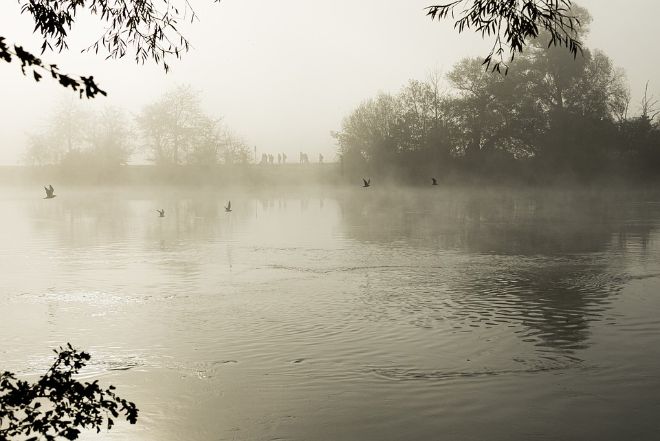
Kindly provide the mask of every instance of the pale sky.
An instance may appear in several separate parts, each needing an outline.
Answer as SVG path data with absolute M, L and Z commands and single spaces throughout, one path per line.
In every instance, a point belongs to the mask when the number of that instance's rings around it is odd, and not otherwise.
M 485 56 L 490 46 L 475 34 L 456 34 L 450 21 L 433 22 L 425 16 L 424 7 L 433 4 L 433 0 L 336 0 L 330 3 L 307 0 L 223 0 L 219 5 L 209 0 L 192 0 L 201 21 L 183 28 L 194 46 L 181 60 L 172 60 L 169 75 L 156 65 L 137 65 L 131 60 L 105 60 L 102 55 L 80 54 L 80 50 L 94 41 L 99 32 L 84 22 L 73 28 L 69 52 L 43 55 L 45 61 L 58 64 L 64 73 L 92 74 L 109 95 L 84 104 L 92 108 L 111 104 L 136 114 L 143 106 L 178 84 L 189 84 L 203 93 L 203 105 L 208 114 L 219 117 L 260 153 L 286 152 L 293 159 L 299 151 L 306 151 L 315 162 L 320 151 L 328 159 L 334 159 L 336 146 L 329 132 L 340 128 L 341 121 L 357 104 L 379 92 L 397 92 L 410 78 L 425 79 L 432 70 L 446 72 L 459 59 L 469 56 Z M 587 47 L 601 49 L 626 71 L 633 94 L 633 108 L 635 112 L 646 81 L 650 80 L 650 90 L 660 98 L 660 63 L 657 58 L 655 45 L 660 39 L 660 29 L 655 22 L 660 6 L 655 0 L 582 0 L 579 4 L 587 8 L 593 16 Z M 46 78 L 39 83 L 21 75 L 19 65 L 0 62 L 0 132 L 0 164 L 17 164 L 24 149 L 26 133 L 38 130 L 59 100 L 75 96 Z M 0 5 L 0 35 L 38 53 L 39 43 L 32 36 L 33 23 L 27 15 L 21 16 L 17 1 L 3 1 Z

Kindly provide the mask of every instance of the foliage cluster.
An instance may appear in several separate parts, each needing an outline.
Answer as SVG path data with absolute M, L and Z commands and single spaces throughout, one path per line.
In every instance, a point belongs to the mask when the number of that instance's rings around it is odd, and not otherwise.
M 654 111 L 655 101 L 646 95 L 640 115 L 629 116 L 630 96 L 624 75 L 602 51 L 585 49 L 575 60 L 566 50 L 544 44 L 542 38 L 531 43 L 526 50 L 512 62 L 508 75 L 495 75 L 483 70 L 481 59 L 463 59 L 446 74 L 446 84 L 438 75 L 427 81 L 411 81 L 397 94 L 382 94 L 364 102 L 345 118 L 339 131 L 334 133 L 345 169 L 354 174 L 392 173 L 401 176 L 430 176 L 472 175 L 488 178 L 508 178 L 542 180 L 570 177 L 588 179 L 615 174 L 647 176 L 660 170 L 660 128 Z M 578 9 L 583 24 L 588 24 L 588 13 Z
M 220 163 L 227 164 L 244 164 L 250 161 L 252 156 L 248 145 L 230 130 L 222 125 L 221 120 L 213 118 L 204 113 L 201 107 L 199 95 L 188 86 L 181 86 L 167 94 L 153 104 L 146 106 L 137 118 L 137 125 L 143 136 L 144 145 L 152 161 L 157 165 L 212 165 Z
M 15 44 L 11 45 L 7 43 L 5 38 L 0 35 L 0 60 L 10 63 L 16 59 L 20 61 L 22 73 L 26 76 L 29 71 L 36 82 L 40 81 L 43 77 L 44 73 L 51 76 L 54 79 L 63 87 L 72 89 L 79 92 L 80 97 L 93 98 L 98 94 L 106 96 L 106 92 L 99 87 L 95 82 L 93 76 L 72 76 L 60 72 L 57 64 L 46 64 L 38 57 L 27 51 L 21 46 Z
M 455 21 L 455 28 L 460 32 L 472 29 L 493 39 L 493 48 L 482 63 L 501 73 L 503 67 L 507 72 L 509 65 L 504 57 L 509 53 L 511 62 L 517 53 L 522 53 L 528 41 L 536 39 L 543 35 L 547 36 L 547 46 L 565 46 L 574 57 L 582 50 L 582 44 L 579 38 L 579 30 L 581 23 L 579 16 L 573 13 L 574 6 L 571 0 L 455 0 L 448 3 L 427 7 L 427 14 L 433 19 L 445 19 L 451 16 Z
M 57 356 L 55 362 L 45 374 L 34 383 L 17 379 L 12 372 L 4 372 L 0 374 L 0 439 L 7 440 L 19 437 L 28 441 L 65 439 L 76 440 L 83 429 L 94 429 L 99 433 L 103 428 L 112 429 L 116 419 L 122 417 L 132 424 L 137 423 L 138 411 L 135 404 L 117 396 L 113 385 L 104 390 L 96 380 L 90 383 L 77 381 L 75 377 L 90 359 L 90 355 L 83 351 L 78 351 L 69 344 L 54 351 Z
M 122 58 L 131 53 L 139 64 L 151 60 L 169 70 L 168 60 L 172 57 L 178 58 L 190 49 L 190 43 L 179 29 L 182 22 L 195 22 L 197 16 L 189 1 L 165 0 L 18 0 L 22 12 L 30 15 L 34 23 L 34 31 L 42 38 L 41 53 L 50 50 L 62 51 L 68 49 L 69 36 L 78 15 L 84 11 L 100 25 L 100 36 L 84 51 L 105 52 L 108 58 Z M 549 45 L 564 46 L 575 56 L 582 48 L 577 33 L 581 21 L 571 13 L 572 0 L 454 0 L 448 3 L 426 7 L 427 15 L 437 20 L 452 17 L 459 32 L 472 29 L 494 39 L 494 45 L 484 63 L 498 71 L 503 67 L 509 69 L 504 57 L 508 51 L 512 59 L 517 52 L 521 52 L 529 39 L 537 38 L 541 33 L 549 34 Z M 34 79 L 39 82 L 45 72 L 62 85 L 80 91 L 80 97 L 94 98 L 98 94 L 106 95 L 91 76 L 61 74 L 56 64 L 49 64 L 17 44 L 10 44 L 0 35 L 0 59 L 9 62 L 19 59 L 23 73 L 31 72 Z
M 135 0 L 20 0 L 21 12 L 30 15 L 34 23 L 34 32 L 41 37 L 41 52 L 68 50 L 69 35 L 78 16 L 84 12 L 96 20 L 101 30 L 100 36 L 84 50 L 97 53 L 101 51 L 106 53 L 108 58 L 122 58 L 131 53 L 139 64 L 149 60 L 162 65 L 165 70 L 169 69 L 168 60 L 173 57 L 178 58 L 190 49 L 190 43 L 179 29 L 181 23 L 188 21 L 193 22 L 198 18 L 188 1 Z M 0 59 L 10 63 L 16 59 L 20 61 L 23 74 L 30 72 L 36 81 L 40 81 L 45 73 L 64 86 L 80 92 L 80 97 L 94 98 L 97 94 L 106 95 L 91 76 L 64 74 L 60 72 L 56 64 L 46 63 L 38 56 L 24 49 L 21 45 L 8 43 L 4 37 L 0 35 Z
M 218 120 L 207 115 L 202 109 L 198 93 L 187 86 L 182 86 L 165 94 L 155 102 L 148 105 L 133 119 L 118 108 L 108 107 L 98 113 L 84 112 L 79 105 L 71 102 L 56 109 L 45 129 L 40 132 L 31 134 L 25 159 L 27 163 L 34 165 L 60 165 L 72 170 L 82 168 L 113 171 L 119 166 L 126 164 L 134 152 L 142 149 L 154 164 L 162 166 L 187 164 L 194 165 L 235 164 L 250 162 L 251 156 L 249 148 L 242 139 L 234 134 Z
M 127 162 L 134 148 L 132 140 L 133 130 L 128 117 L 119 108 L 107 107 L 98 112 L 86 112 L 74 102 L 69 102 L 60 105 L 50 118 L 45 128 L 39 132 L 29 133 L 29 142 L 25 157 L 26 162 L 35 165 L 44 165 L 55 164 L 66 165 L 71 168 L 83 166 L 90 168 L 98 168 L 102 167 L 113 169 Z

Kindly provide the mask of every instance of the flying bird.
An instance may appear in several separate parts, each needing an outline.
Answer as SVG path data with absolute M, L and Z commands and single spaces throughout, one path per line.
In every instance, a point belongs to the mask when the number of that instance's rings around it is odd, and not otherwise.
M 431 179 L 432 181 L 432 185 L 436 186 L 437 185 L 438 185 L 436 178 L 432 177 Z
M 164 216 L 165 218 L 165 210 L 163 209 L 157 209 L 155 210 L 159 213 L 159 217 L 163 218 Z
M 226 212 L 228 213 L 232 211 L 231 206 L 231 201 L 228 201 L 228 202 L 227 206 L 224 207 Z
M 47 186 L 49 187 L 44 187 L 44 188 L 46 192 L 46 197 L 43 199 L 50 199 L 56 197 L 56 196 L 54 193 L 54 189 L 52 185 Z
M 366 180 L 363 177 L 363 187 L 366 188 L 370 186 L 370 179 Z

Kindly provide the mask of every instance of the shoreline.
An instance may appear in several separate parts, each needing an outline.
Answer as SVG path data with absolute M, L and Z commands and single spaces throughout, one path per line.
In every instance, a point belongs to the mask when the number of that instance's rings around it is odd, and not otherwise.
M 361 186 L 362 177 L 369 177 L 374 185 L 372 191 L 377 188 L 426 187 L 432 188 L 430 184 L 430 176 L 410 176 L 389 172 L 342 173 L 341 163 L 335 162 L 320 164 L 290 164 L 272 165 L 250 164 L 243 165 L 183 166 L 126 165 L 113 168 L 77 168 L 73 170 L 63 166 L 22 166 L 0 165 L 0 185 L 11 186 L 58 184 L 97 187 L 155 186 L 188 187 L 202 188 L 209 187 L 243 187 L 250 189 L 293 187 L 316 187 L 321 186 L 348 187 Z M 469 188 L 488 190 L 506 189 L 535 190 L 644 191 L 660 191 L 660 178 L 634 177 L 619 175 L 604 175 L 587 179 L 569 175 L 548 177 L 531 180 L 521 176 L 511 176 L 505 179 L 473 173 L 452 173 L 444 176 L 438 171 L 438 189 Z

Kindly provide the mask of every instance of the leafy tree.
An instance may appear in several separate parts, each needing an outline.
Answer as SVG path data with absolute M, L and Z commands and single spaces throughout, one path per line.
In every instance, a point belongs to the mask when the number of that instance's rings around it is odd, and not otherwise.
M 448 92 L 441 97 L 431 82 L 411 81 L 398 95 L 383 95 L 364 102 L 343 121 L 340 132 L 334 133 L 345 169 L 370 167 L 385 172 L 398 171 L 410 177 L 426 173 L 440 174 L 440 169 L 485 178 L 517 176 L 537 180 L 555 179 L 561 177 L 590 179 L 615 173 L 633 175 L 635 171 L 655 170 L 651 164 L 660 165 L 660 130 L 657 123 L 656 101 L 650 96 L 643 101 L 640 117 L 628 118 L 629 92 L 624 73 L 601 51 L 582 48 L 583 56 L 576 60 L 563 49 L 542 44 L 544 32 L 511 62 L 512 69 L 507 76 L 493 75 L 483 69 L 481 59 L 466 59 L 459 62 L 445 75 L 450 87 Z M 579 39 L 586 35 L 590 18 L 587 10 L 574 6 L 572 12 L 583 24 L 575 34 Z M 449 151 L 450 155 L 437 154 Z
M 54 145 L 46 135 L 40 133 L 38 134 L 32 134 L 28 135 L 28 145 L 25 153 L 23 157 L 24 162 L 31 165 L 39 166 L 43 166 L 58 163 L 59 161 L 59 153 L 54 149 Z
M 599 118 L 618 119 L 625 114 L 629 99 L 629 89 L 625 81 L 625 73 L 620 69 L 615 68 L 610 58 L 601 51 L 597 50 L 586 54 L 583 71 L 573 84 L 565 91 L 568 110 L 583 116 L 595 115 Z
M 133 150 L 132 134 L 133 135 L 132 125 L 127 116 L 122 110 L 116 107 L 105 107 L 95 117 L 89 130 L 89 150 L 95 162 L 102 166 L 115 166 L 126 165 Z
M 249 162 L 250 150 L 245 142 L 222 125 L 220 120 L 207 115 L 201 107 L 200 94 L 189 86 L 180 86 L 165 94 L 157 101 L 146 106 L 137 117 L 137 122 L 144 141 L 144 146 L 150 154 L 151 160 L 157 165 L 166 166 L 187 164 L 208 166 L 222 162 L 228 164 Z
M 220 158 L 224 164 L 228 165 L 237 164 L 245 164 L 249 163 L 252 157 L 252 152 L 249 146 L 244 139 L 235 134 L 227 128 L 222 135 L 221 142 Z
M 63 101 L 55 108 L 44 130 L 29 135 L 29 143 L 25 158 L 28 163 L 34 165 L 61 165 L 73 170 L 79 166 L 97 171 L 103 169 L 108 170 L 127 163 L 132 152 L 131 125 L 125 114 L 119 108 L 107 107 L 96 113 L 87 112 L 74 101 Z
M 151 158 L 156 165 L 176 165 L 188 163 L 201 163 L 216 162 L 219 145 L 219 136 L 217 130 L 218 121 L 213 120 L 205 114 L 201 108 L 199 93 L 195 91 L 189 86 L 179 86 L 175 90 L 168 92 L 156 102 L 145 107 L 137 119 L 138 125 L 142 132 L 146 147 L 151 153 Z
M 66 439 L 73 440 L 78 438 L 82 429 L 95 429 L 98 433 L 104 428 L 111 429 L 120 415 L 133 425 L 137 422 L 138 410 L 135 404 L 116 395 L 114 385 L 104 389 L 95 380 L 91 383 L 77 381 L 75 377 L 91 358 L 87 352 L 77 350 L 68 344 L 55 350 L 56 356 L 55 362 L 39 380 L 33 383 L 17 379 L 13 373 L 5 371 L 0 376 L 0 439 L 6 440 L 20 437 L 29 441 Z
M 424 164 L 428 167 L 439 167 L 449 160 L 450 146 L 449 135 L 453 128 L 447 111 L 448 97 L 441 92 L 437 76 L 432 76 L 426 82 L 411 80 L 397 95 L 381 94 L 373 99 L 365 101 L 342 121 L 341 131 L 331 133 L 337 141 L 342 164 L 349 175 L 354 176 L 365 171 L 364 167 L 370 167 L 376 170 L 389 169 L 394 172 L 400 172 L 406 168 L 407 164 Z
M 90 122 L 89 115 L 83 111 L 80 105 L 73 101 L 66 100 L 58 103 L 42 131 L 29 134 L 29 141 L 26 159 L 32 165 L 53 165 L 63 163 L 66 157 L 84 149 L 87 142 L 87 128 Z
M 333 134 L 339 145 L 341 156 L 347 157 L 349 163 L 356 163 L 363 160 L 382 165 L 392 162 L 393 157 L 399 149 L 397 138 L 399 130 L 398 124 L 403 120 L 403 115 L 395 97 L 388 94 L 380 94 L 377 98 L 365 101 L 347 117 L 342 121 L 342 130 Z
M 457 98 L 452 102 L 450 113 L 460 135 L 456 140 L 455 149 L 461 154 L 473 159 L 483 150 L 493 146 L 505 122 L 504 116 L 508 109 L 503 108 L 502 102 L 498 100 L 497 88 L 504 81 L 503 77 L 490 75 L 481 68 L 481 62 L 477 59 L 465 59 L 456 64 L 453 69 L 447 74 L 447 78 L 458 94 Z
M 401 146 L 403 150 L 415 150 L 421 147 L 429 137 L 432 130 L 437 127 L 440 122 L 440 101 L 436 91 L 433 87 L 432 83 L 415 80 L 410 80 L 408 84 L 400 93 L 397 99 L 404 124 L 400 124 L 400 130 L 405 129 L 408 133 L 402 133 Z

